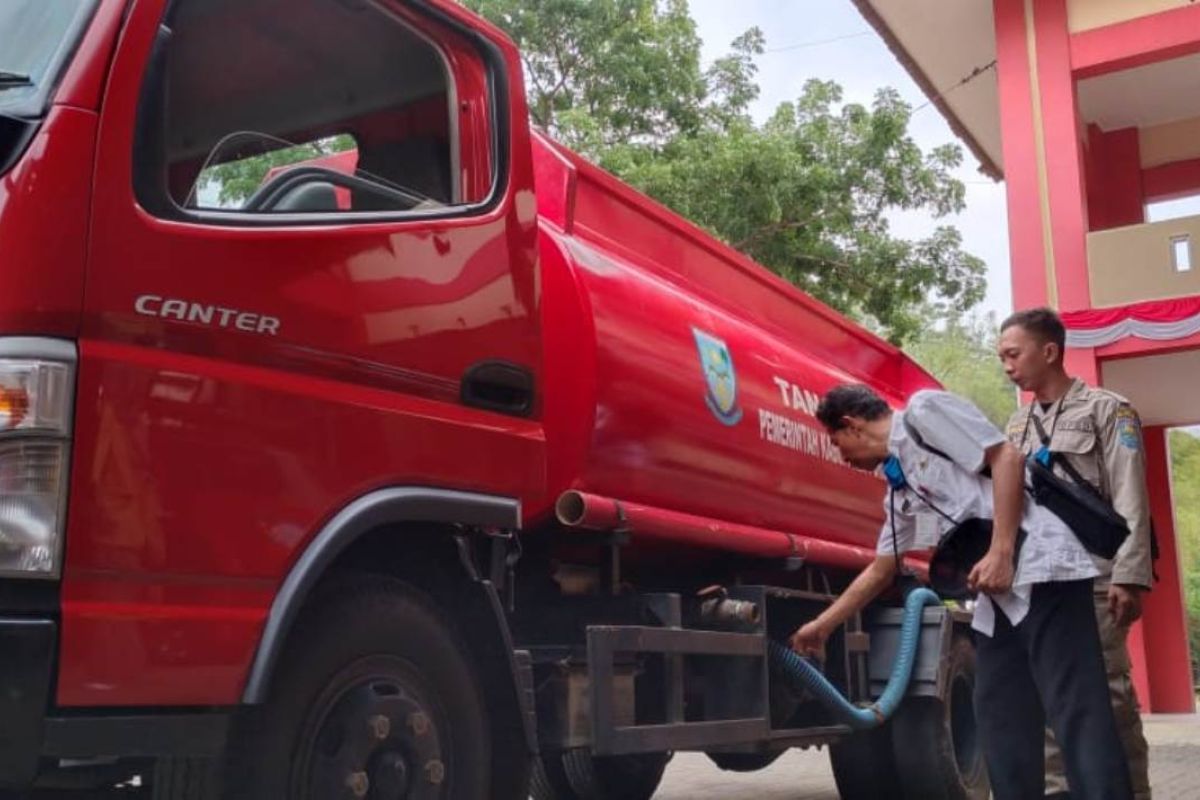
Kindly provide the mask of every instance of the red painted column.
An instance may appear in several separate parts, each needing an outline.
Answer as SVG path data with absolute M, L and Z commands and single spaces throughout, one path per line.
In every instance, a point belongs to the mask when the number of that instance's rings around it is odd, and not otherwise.
M 1018 309 L 1046 305 L 1048 300 L 1042 222 L 1039 201 L 1038 153 L 1034 127 L 1032 91 L 1023 0 L 993 0 L 997 56 L 997 73 L 1010 247 L 1014 307 Z
M 1144 441 L 1151 508 L 1162 556 L 1155 566 L 1160 579 L 1146 598 L 1144 618 L 1141 625 L 1146 659 L 1148 694 L 1141 696 L 1144 709 L 1158 713 L 1192 713 L 1195 709 L 1181 572 L 1174 529 L 1167 441 L 1164 428 L 1153 426 L 1144 428 Z
M 1085 159 L 1089 226 L 1092 231 L 1144 223 L 1144 197 L 1139 148 L 1139 133 L 1137 127 L 1105 132 L 1092 124 L 1088 129 L 1088 145 Z
M 1091 386 L 1101 386 L 1101 370 L 1093 348 L 1067 348 L 1064 358 L 1064 365 L 1069 375 L 1080 379 Z
M 1059 310 L 1068 311 L 1090 308 L 1091 302 L 1086 253 L 1086 236 L 1088 229 L 1082 152 L 1084 137 L 1077 109 L 1075 82 L 1072 72 L 1066 0 L 1039 0 L 1034 3 L 1038 81 L 1040 89 L 1041 110 L 1056 282 Z

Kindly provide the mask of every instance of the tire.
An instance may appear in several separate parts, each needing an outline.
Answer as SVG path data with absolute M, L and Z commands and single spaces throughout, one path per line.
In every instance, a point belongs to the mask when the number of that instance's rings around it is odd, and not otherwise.
M 975 650 L 969 638 L 960 635 L 954 639 L 949 653 L 948 694 L 946 700 L 930 697 L 910 697 L 900 706 L 892 723 L 894 728 L 893 746 L 900 779 L 912 800 L 987 800 L 990 790 L 974 713 L 973 698 L 975 667 Z
M 152 800 L 217 800 L 220 796 L 220 762 L 214 759 L 196 758 L 160 758 L 155 763 L 151 781 L 152 791 Z
M 531 794 L 534 773 L 532 759 L 522 740 L 519 745 L 511 748 L 517 754 L 506 760 L 501 760 L 498 752 L 492 761 L 493 778 L 492 793 L 490 797 L 494 800 L 528 800 Z M 493 738 L 493 750 L 499 750 L 498 742 Z
M 503 651 L 489 653 L 473 647 L 475 664 L 496 664 L 495 668 L 481 671 L 482 686 L 489 703 L 492 726 L 490 732 L 492 747 L 492 771 L 491 800 L 529 800 L 534 762 L 535 758 L 529 746 L 522 720 L 523 712 L 519 705 L 506 709 L 501 700 L 504 694 L 512 691 L 512 677 L 507 667 L 507 653 Z M 516 655 L 518 679 L 522 689 L 530 696 L 534 695 L 531 663 L 528 654 L 518 651 Z
M 566 750 L 562 754 L 562 762 L 567 780 L 574 794 L 572 800 L 650 800 L 660 784 L 667 764 L 672 756 L 668 753 L 658 753 L 599 757 L 595 757 L 585 748 Z
M 562 752 L 548 752 L 538 757 L 535 762 L 530 787 L 530 794 L 533 800 L 579 800 L 579 796 L 571 786 L 562 761 Z
M 893 753 L 891 724 L 877 728 L 858 732 L 830 746 L 830 758 L 837 787 L 842 800 L 904 800 Z
M 324 588 L 308 607 L 287 644 L 267 704 L 234 743 L 230 797 L 323 800 L 342 796 L 349 785 L 353 794 L 461 800 L 488 800 L 490 793 L 490 746 L 488 709 L 467 648 L 456 629 L 427 596 L 401 581 L 378 575 L 359 575 Z
M 711 761 L 719 768 L 724 771 L 740 773 L 754 772 L 764 769 L 774 763 L 786 751 L 782 750 L 760 753 L 733 753 L 711 752 L 706 754 Z

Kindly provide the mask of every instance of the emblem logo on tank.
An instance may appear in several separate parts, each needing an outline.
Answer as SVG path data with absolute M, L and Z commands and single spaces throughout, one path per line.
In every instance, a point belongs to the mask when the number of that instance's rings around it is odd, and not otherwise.
M 737 404 L 737 382 L 733 359 L 726 343 L 715 336 L 699 329 L 692 328 L 700 358 L 701 365 L 706 381 L 706 403 L 709 409 L 720 422 L 728 426 L 736 425 L 742 418 L 743 411 Z

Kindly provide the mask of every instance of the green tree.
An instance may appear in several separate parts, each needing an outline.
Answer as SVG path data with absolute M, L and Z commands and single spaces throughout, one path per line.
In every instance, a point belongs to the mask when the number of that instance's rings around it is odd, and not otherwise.
M 1169 438 L 1175 531 L 1183 580 L 1193 671 L 1193 675 L 1200 679 L 1200 439 L 1187 432 L 1176 430 L 1170 432 Z
M 294 144 L 266 136 L 250 136 L 219 144 L 210 157 L 212 164 L 203 169 L 197 180 L 197 187 L 202 199 L 215 194 L 216 206 L 223 208 L 240 208 L 257 189 L 272 169 L 304 162 L 354 149 L 357 144 L 352 136 L 343 134 L 300 144 Z M 251 155 L 246 155 L 238 150 L 238 146 L 250 149 Z M 202 205 L 214 205 L 210 201 Z
M 701 66 L 700 43 L 685 0 L 464 0 L 465 4 L 508 30 L 524 53 L 532 120 L 609 170 L 835 308 L 872 325 L 898 344 L 910 340 L 924 326 L 921 311 L 931 297 L 964 311 L 979 302 L 985 290 L 983 261 L 964 251 L 959 231 L 947 224 L 919 241 L 900 238 L 889 229 L 888 212 L 920 210 L 940 218 L 963 210 L 965 189 L 951 174 L 962 162 L 961 149 L 951 144 L 924 153 L 907 132 L 912 110 L 893 89 L 880 90 L 870 108 L 844 103 L 839 85 L 826 81 L 808 81 L 796 102 L 782 104 L 766 124 L 756 125 L 747 111 L 759 92 L 755 58 L 766 46 L 762 32 L 753 28 L 734 40 L 730 52 L 705 69 Z
M 950 225 L 939 226 L 930 237 L 912 241 L 893 235 L 886 212 L 893 210 L 923 210 L 939 218 L 964 208 L 964 186 L 950 174 L 963 158 L 958 146 L 944 146 L 925 154 L 906 132 L 911 111 L 894 90 L 880 90 L 872 107 L 842 103 L 841 90 L 835 83 L 811 80 L 796 103 L 786 103 L 761 127 L 743 119 L 672 141 L 659 152 L 639 145 L 613 148 L 601 158 L 601 164 L 831 306 L 858 319 L 877 322 L 883 333 L 899 344 L 910 340 L 925 324 L 926 299 L 936 296 L 963 310 L 980 302 L 985 291 L 984 262 L 963 250 L 960 232 Z
M 1017 391 L 1004 373 L 996 352 L 999 326 L 993 314 L 965 318 L 951 313 L 941 325 L 925 330 L 907 346 L 907 352 L 951 391 L 965 396 L 983 411 L 988 418 L 1002 430 L 1017 407 Z M 930 317 L 937 313 L 930 309 Z
M 661 142 L 699 128 L 707 87 L 700 66 L 700 42 L 685 0 L 546 0 L 463 0 L 465 6 L 503 27 L 520 46 L 529 88 L 530 112 L 533 122 L 572 147 L 586 151 L 632 141 Z

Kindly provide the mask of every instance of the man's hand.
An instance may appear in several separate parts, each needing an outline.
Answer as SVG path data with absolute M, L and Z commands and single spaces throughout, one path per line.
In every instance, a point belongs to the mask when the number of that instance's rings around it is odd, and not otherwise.
M 1015 575 L 1013 553 L 994 547 L 973 567 L 968 579 L 968 586 L 971 590 L 991 595 L 998 595 L 1006 593 L 1011 590 Z
M 807 623 L 796 631 L 791 638 L 791 647 L 798 654 L 802 656 L 813 657 L 820 661 L 824 660 L 825 643 L 830 634 L 819 618 Z
M 1124 585 L 1112 584 L 1108 591 L 1108 611 L 1118 626 L 1123 627 L 1130 625 L 1142 616 L 1143 608 L 1142 587 L 1134 585 Z

